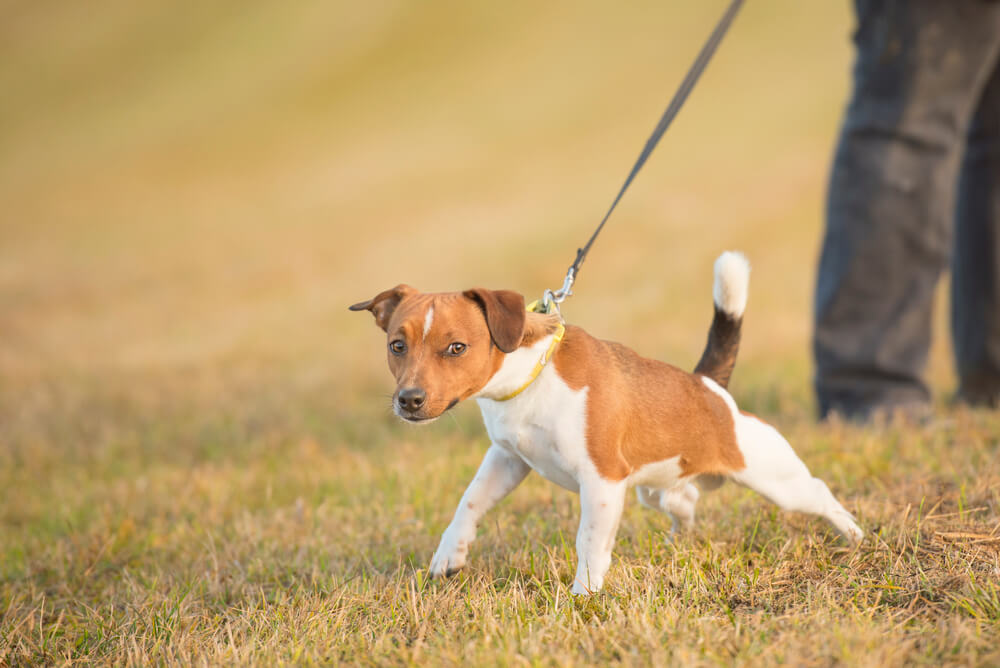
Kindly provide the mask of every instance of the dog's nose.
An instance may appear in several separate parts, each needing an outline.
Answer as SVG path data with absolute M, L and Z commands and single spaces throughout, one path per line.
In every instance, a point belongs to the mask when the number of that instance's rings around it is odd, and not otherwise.
M 398 401 L 401 409 L 413 411 L 421 408 L 426 400 L 426 392 L 420 388 L 407 388 L 400 391 L 398 395 Z

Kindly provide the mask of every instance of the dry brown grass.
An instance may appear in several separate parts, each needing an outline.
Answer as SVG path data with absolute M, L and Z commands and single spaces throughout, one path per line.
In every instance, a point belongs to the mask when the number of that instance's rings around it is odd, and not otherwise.
M 777 662 L 880 665 L 996 662 L 1000 608 L 1000 479 L 995 472 L 997 417 L 953 410 L 928 429 L 899 425 L 863 429 L 840 425 L 818 428 L 805 419 L 778 419 L 814 469 L 822 472 L 871 534 L 859 550 L 846 549 L 819 520 L 782 514 L 749 492 L 731 486 L 703 499 L 697 529 L 666 543 L 667 519 L 629 504 L 607 590 L 589 600 L 570 597 L 577 498 L 533 477 L 484 523 L 467 572 L 445 583 L 424 581 L 427 562 L 464 482 L 470 478 L 486 445 L 473 410 L 464 410 L 450 426 L 414 431 L 371 409 L 359 409 L 353 420 L 310 392 L 281 399 L 247 393 L 220 407 L 215 399 L 137 398 L 126 387 L 93 392 L 86 406 L 51 405 L 87 447 L 69 448 L 74 433 L 5 432 L 4 488 L 10 500 L 3 509 L 3 655 L 8 662 L 98 661 L 208 663 L 336 662 L 367 663 L 684 663 Z
M 613 9 L 600 4 L 422 4 L 132 3 L 108 0 L 96 4 L 0 2 L 0 255 L 0 663 L 674 664 L 996 664 L 1000 659 L 998 416 L 950 408 L 946 332 L 938 337 L 929 374 L 942 393 L 934 423 L 863 428 L 813 424 L 807 351 L 810 292 L 825 175 L 849 65 L 847 8 L 786 1 L 750 3 L 689 103 L 595 248 L 566 312 L 572 322 L 684 367 L 693 364 L 708 325 L 711 261 L 723 247 L 744 248 L 754 264 L 745 343 L 732 388 L 745 407 L 775 421 L 872 534 L 859 550 L 846 549 L 817 521 L 781 513 L 734 486 L 704 499 L 697 530 L 665 543 L 666 520 L 629 505 L 607 591 L 588 600 L 568 597 L 577 506 L 570 494 L 533 478 L 488 517 L 466 573 L 445 583 L 425 583 L 423 568 L 486 444 L 472 405 L 427 430 L 407 430 L 388 415 L 382 343 L 369 321 L 344 307 L 400 280 L 431 290 L 488 285 L 536 293 L 559 282 L 575 248 L 598 219 L 714 17 L 715 7 L 652 3 Z

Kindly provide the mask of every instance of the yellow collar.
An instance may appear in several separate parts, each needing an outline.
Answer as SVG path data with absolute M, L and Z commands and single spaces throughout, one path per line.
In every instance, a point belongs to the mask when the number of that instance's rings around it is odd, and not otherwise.
M 520 387 L 511 393 L 497 399 L 495 401 L 507 401 L 517 396 L 533 383 L 550 360 L 556 348 L 562 340 L 565 333 L 565 326 L 560 322 L 551 342 L 548 348 L 536 364 L 532 371 L 528 380 Z

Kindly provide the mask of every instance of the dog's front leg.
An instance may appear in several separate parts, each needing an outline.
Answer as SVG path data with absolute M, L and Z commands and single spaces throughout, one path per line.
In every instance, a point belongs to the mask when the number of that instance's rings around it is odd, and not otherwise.
M 478 522 L 484 514 L 512 491 L 526 476 L 531 469 L 522 459 L 494 444 L 489 449 L 475 477 L 466 490 L 432 560 L 429 573 L 431 577 L 450 575 L 465 566 L 469 545 L 475 538 Z
M 613 482 L 599 479 L 582 483 L 580 489 L 581 515 L 576 544 L 578 556 L 578 567 L 572 590 L 573 594 L 585 594 L 599 591 L 611 562 L 611 555 L 616 533 L 623 509 L 627 486 L 625 482 Z

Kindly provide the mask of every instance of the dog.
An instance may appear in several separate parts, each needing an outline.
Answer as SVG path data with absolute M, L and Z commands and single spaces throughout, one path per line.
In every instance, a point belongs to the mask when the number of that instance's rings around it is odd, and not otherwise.
M 387 333 L 388 363 L 397 385 L 392 402 L 395 414 L 408 423 L 429 423 L 466 398 L 477 399 L 491 444 L 477 473 L 466 490 L 429 566 L 430 577 L 450 576 L 465 566 L 480 518 L 534 470 L 552 482 L 581 495 L 581 516 L 576 541 L 578 564 L 572 587 L 574 595 L 600 591 L 611 562 L 612 548 L 629 486 L 635 486 L 640 504 L 669 514 L 675 524 L 691 526 L 700 490 L 712 490 L 728 479 L 755 490 L 784 509 L 824 516 L 851 544 L 860 542 L 863 532 L 822 481 L 814 477 L 776 428 L 739 409 L 726 388 L 735 364 L 749 284 L 749 264 L 743 254 L 725 251 L 714 263 L 714 315 L 704 353 L 692 374 L 658 360 L 644 358 L 621 344 L 598 340 L 579 327 L 563 325 L 559 314 L 527 311 L 524 298 L 514 291 L 479 289 L 427 295 L 403 283 L 349 309 L 371 311 L 378 326 Z

